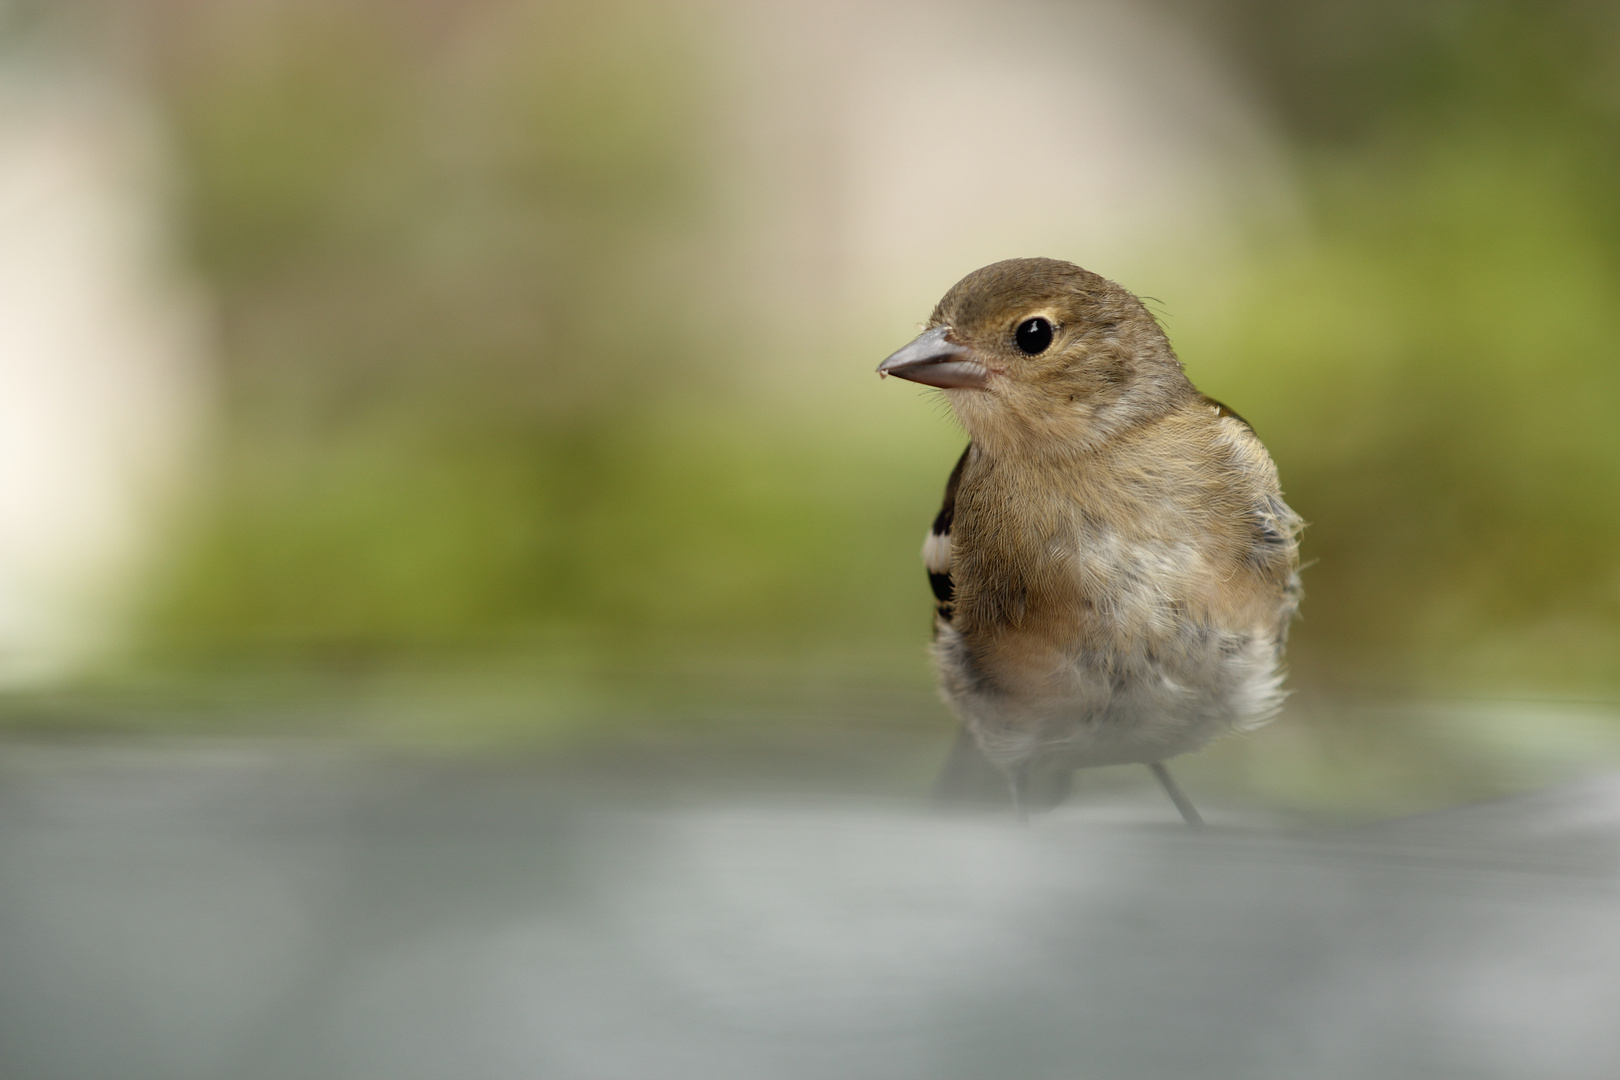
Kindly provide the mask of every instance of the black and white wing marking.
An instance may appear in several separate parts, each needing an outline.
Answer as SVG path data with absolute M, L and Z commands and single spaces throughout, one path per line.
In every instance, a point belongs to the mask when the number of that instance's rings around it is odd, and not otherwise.
M 949 624 L 953 614 L 954 589 L 951 574 L 951 530 L 958 488 L 964 467 L 971 449 L 971 443 L 963 452 L 951 473 L 947 483 L 942 507 L 936 516 L 923 546 L 922 557 L 935 599 L 936 614 L 939 620 Z

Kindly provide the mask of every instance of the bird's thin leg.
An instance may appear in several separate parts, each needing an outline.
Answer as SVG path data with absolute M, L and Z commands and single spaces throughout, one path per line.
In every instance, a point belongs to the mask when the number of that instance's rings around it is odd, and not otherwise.
M 1007 771 L 991 762 L 985 755 L 970 732 L 965 727 L 958 732 L 956 741 L 935 785 L 934 798 L 941 805 L 982 803 L 999 807 L 1006 794 Z
M 1172 778 L 1166 766 L 1161 762 L 1152 762 L 1149 767 L 1184 819 L 1187 825 L 1194 828 L 1203 826 L 1204 822 L 1196 809 Z
M 1026 761 L 1008 771 L 1009 786 L 1015 815 L 1018 823 L 1028 825 L 1028 810 L 1026 799 L 1030 768 L 1030 763 Z

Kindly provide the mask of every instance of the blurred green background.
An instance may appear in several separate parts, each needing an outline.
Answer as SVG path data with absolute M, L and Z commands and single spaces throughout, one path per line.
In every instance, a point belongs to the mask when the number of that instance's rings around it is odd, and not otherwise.
M 1195 382 L 1251 419 L 1277 460 L 1289 500 L 1306 517 L 1307 601 L 1289 649 L 1299 728 L 1338 749 L 1383 730 L 1356 703 L 1457 697 L 1612 702 L 1620 691 L 1620 10 L 1608 3 L 1190 0 L 1158 4 L 810 5 L 327 0 L 10 4 L 3 29 L 12 107 L 66 84 L 141 103 L 165 263 L 202 299 L 199 433 L 111 615 L 112 643 L 6 693 L 13 730 L 299 731 L 541 743 L 623 724 L 787 715 L 949 732 L 924 659 L 930 606 L 916 551 L 962 437 L 933 398 L 871 375 L 957 277 L 994 258 L 1037 253 L 1072 259 L 1152 298 Z

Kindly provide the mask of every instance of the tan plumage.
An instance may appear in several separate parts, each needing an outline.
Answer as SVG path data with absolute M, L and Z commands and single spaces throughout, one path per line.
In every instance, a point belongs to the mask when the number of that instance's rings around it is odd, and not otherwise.
M 968 274 L 941 299 L 923 336 L 887 360 L 879 371 L 942 387 L 973 440 L 953 478 L 929 552 L 941 601 L 934 652 L 944 694 L 983 753 L 1012 779 L 1016 798 L 1039 802 L 1042 791 L 1061 793 L 1073 768 L 1132 762 L 1154 764 L 1271 717 L 1282 702 L 1280 659 L 1289 621 L 1298 605 L 1297 517 L 1283 502 L 1270 456 L 1245 421 L 1193 388 L 1157 322 L 1134 294 L 1069 262 L 1019 258 Z

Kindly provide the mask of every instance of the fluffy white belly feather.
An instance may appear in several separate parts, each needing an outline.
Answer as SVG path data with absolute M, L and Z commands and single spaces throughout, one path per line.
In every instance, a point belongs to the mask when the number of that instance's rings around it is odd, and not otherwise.
M 1157 762 L 1198 749 L 1224 733 L 1255 728 L 1275 716 L 1283 701 L 1280 644 L 1273 633 L 1238 633 L 1187 625 L 1173 637 L 1127 655 L 1079 655 L 1066 658 L 1064 669 L 1037 687 L 1006 687 L 980 671 L 960 633 L 944 624 L 933 648 L 944 697 L 992 761 L 1008 771 L 1033 761 L 1056 769 Z

